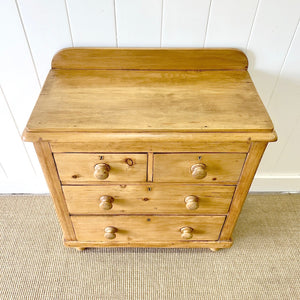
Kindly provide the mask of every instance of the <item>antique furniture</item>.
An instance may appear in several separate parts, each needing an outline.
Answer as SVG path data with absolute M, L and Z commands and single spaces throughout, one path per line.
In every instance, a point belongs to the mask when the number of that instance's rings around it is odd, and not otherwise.
M 82 249 L 89 247 L 203 247 L 214 250 L 230 247 L 232 243 L 231 236 L 246 196 L 267 143 L 277 140 L 273 125 L 247 71 L 248 62 L 246 56 L 240 51 L 232 49 L 126 49 L 73 48 L 62 50 L 54 56 L 51 69 L 23 135 L 24 140 L 33 142 L 49 187 L 63 232 L 65 245 Z

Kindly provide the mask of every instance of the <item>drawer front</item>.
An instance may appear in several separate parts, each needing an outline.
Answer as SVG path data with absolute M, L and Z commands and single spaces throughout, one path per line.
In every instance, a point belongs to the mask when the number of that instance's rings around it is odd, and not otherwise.
M 93 154 L 65 153 L 55 153 L 54 156 L 60 179 L 64 183 L 71 183 L 73 184 L 85 182 L 101 182 L 106 181 L 110 182 L 119 181 L 123 182 L 132 181 L 146 181 L 147 173 L 147 154 L 110 154 L 102 153 Z
M 153 184 L 146 185 L 112 185 L 90 186 L 63 186 L 63 190 L 68 208 L 71 214 L 126 214 L 133 213 L 137 214 L 142 213 L 167 213 L 190 214 L 227 214 L 235 188 L 234 186 L 210 186 L 188 185 L 181 185 L 163 184 L 157 185 Z
M 71 216 L 76 236 L 78 241 L 94 241 L 107 242 L 111 241 L 118 242 L 150 242 L 174 241 L 213 240 L 217 240 L 226 217 L 222 216 L 147 216 Z M 112 233 L 111 227 L 115 228 L 118 232 Z M 181 227 L 186 229 L 181 231 Z M 108 233 L 105 237 L 105 232 Z M 109 239 L 109 237 L 114 239 Z
M 179 154 L 154 154 L 154 165 L 153 180 L 156 182 L 172 182 L 215 183 L 230 183 L 235 184 L 238 180 L 245 160 L 246 154 L 234 153 L 235 154 L 223 153 L 183 153 Z

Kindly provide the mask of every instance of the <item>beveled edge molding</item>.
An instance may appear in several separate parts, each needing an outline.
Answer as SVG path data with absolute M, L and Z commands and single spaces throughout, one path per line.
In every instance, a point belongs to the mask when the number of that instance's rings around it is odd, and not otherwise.
M 228 240 L 218 241 L 197 241 L 199 240 L 191 241 L 185 241 L 163 242 L 117 242 L 113 241 L 105 242 L 92 242 L 76 241 L 72 241 L 64 240 L 64 246 L 72 248 L 104 248 L 121 247 L 130 248 L 134 247 L 151 248 L 230 248 L 233 243 L 232 239 Z
M 265 132 L 92 132 L 74 131 L 70 132 L 66 131 L 59 132 L 43 131 L 31 131 L 26 128 L 23 133 L 22 137 L 24 141 L 31 142 L 36 142 L 40 140 L 51 142 L 59 142 L 70 143 L 74 142 L 78 143 L 83 142 L 95 142 L 95 140 L 99 140 L 104 143 L 114 142 L 118 141 L 119 143 L 126 142 L 137 142 L 141 143 L 146 142 L 191 142 L 195 143 L 200 142 L 245 142 L 258 141 L 273 142 L 277 140 L 277 135 L 275 131 Z

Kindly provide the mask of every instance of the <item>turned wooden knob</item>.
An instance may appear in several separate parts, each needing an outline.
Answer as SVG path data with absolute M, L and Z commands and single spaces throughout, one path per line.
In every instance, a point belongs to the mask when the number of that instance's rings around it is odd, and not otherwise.
M 105 234 L 104 232 L 104 237 L 107 239 L 115 239 L 116 237 L 116 233 L 118 230 L 118 229 L 112 226 L 109 226 L 104 229 Z
M 192 176 L 197 179 L 202 179 L 207 176 L 206 165 L 202 163 L 198 163 L 200 164 L 196 164 L 191 167 Z
M 110 196 L 106 195 L 104 195 L 100 197 L 100 202 L 99 207 L 105 210 L 109 210 L 111 209 L 113 205 L 112 204 L 114 200 L 114 198 Z
M 110 166 L 104 163 L 100 163 L 102 164 L 96 164 L 94 168 L 95 169 L 94 174 L 95 178 L 100 179 L 98 180 L 103 180 L 109 177 Z
M 193 228 L 189 227 L 184 227 L 180 229 L 181 233 L 181 237 L 184 239 L 191 239 L 193 236 L 192 231 L 193 233 Z
M 195 209 L 199 208 L 199 199 L 198 197 L 193 195 L 186 196 L 184 200 L 186 204 L 186 208 L 189 210 L 197 210 Z

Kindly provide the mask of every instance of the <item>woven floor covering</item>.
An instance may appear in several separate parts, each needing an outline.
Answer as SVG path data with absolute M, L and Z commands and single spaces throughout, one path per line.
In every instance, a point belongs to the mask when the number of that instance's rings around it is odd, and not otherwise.
M 82 252 L 64 247 L 62 243 L 62 234 L 54 210 L 50 195 L 22 195 L 0 196 L 1 214 L 1 244 L 0 262 L 1 266 L 0 299 L 139 299 L 240 299 L 300 299 L 300 194 L 251 194 L 247 199 L 233 235 L 234 241 L 232 248 L 213 252 L 207 249 L 147 249 L 143 248 L 103 249 L 88 249 Z

